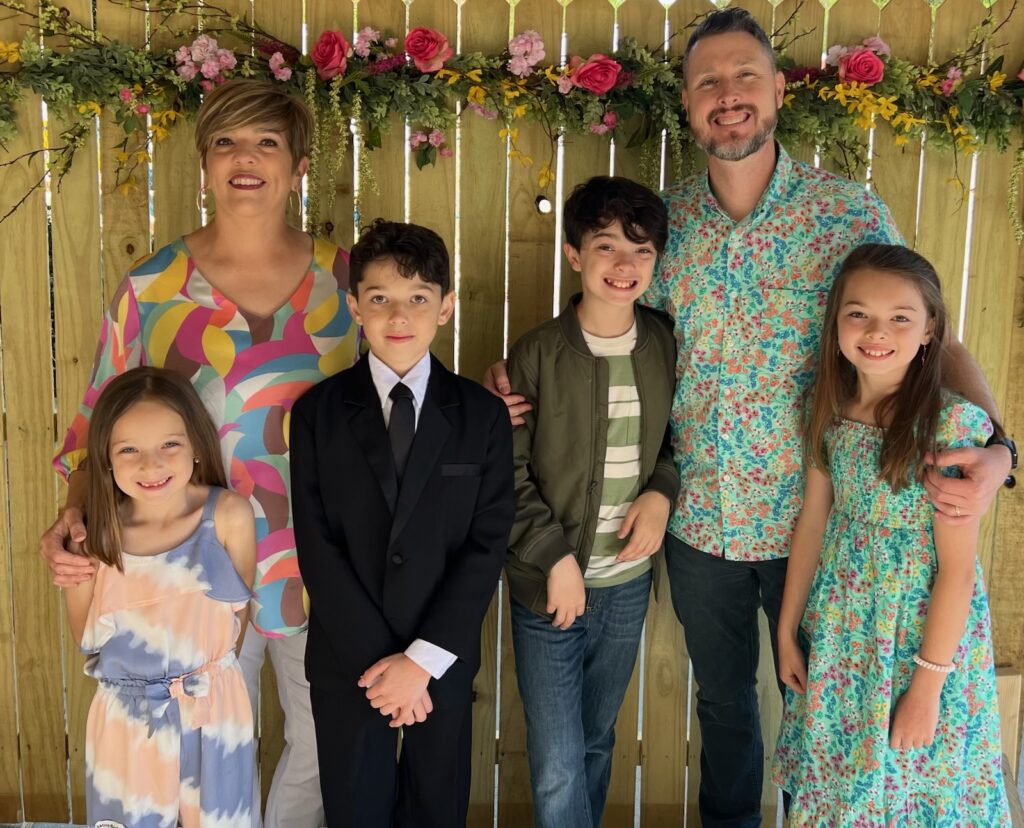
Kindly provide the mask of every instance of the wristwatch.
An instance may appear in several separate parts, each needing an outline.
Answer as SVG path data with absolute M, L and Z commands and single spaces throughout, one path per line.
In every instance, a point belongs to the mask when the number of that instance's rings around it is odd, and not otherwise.
M 1004 445 L 1009 451 L 1011 456 L 1011 472 L 1017 469 L 1018 463 L 1018 454 L 1015 442 L 1010 438 L 1006 436 L 998 436 L 994 433 L 986 443 L 986 448 L 998 444 Z M 1004 486 L 1008 488 L 1014 488 L 1016 484 L 1015 476 L 1011 473 L 1007 477 L 1004 482 Z

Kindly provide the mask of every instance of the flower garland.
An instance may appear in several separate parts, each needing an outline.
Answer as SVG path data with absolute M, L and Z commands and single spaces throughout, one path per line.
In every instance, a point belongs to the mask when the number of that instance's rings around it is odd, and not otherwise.
M 351 134 L 360 146 L 361 180 L 374 187 L 367 151 L 381 146 L 383 134 L 397 121 L 411 126 L 410 149 L 419 168 L 450 158 L 449 136 L 460 116 L 501 121 L 497 134 L 512 160 L 530 167 L 535 162 L 518 146 L 519 124 L 537 122 L 550 139 L 550 152 L 536 167 L 537 185 L 545 189 L 554 179 L 554 148 L 559 135 L 602 134 L 641 151 L 641 167 L 652 179 L 664 135 L 678 172 L 686 167 L 693 143 L 680 104 L 680 61 L 660 48 L 650 49 L 625 36 L 614 54 L 573 55 L 563 64 L 544 63 L 547 50 L 538 32 L 527 30 L 513 38 L 499 55 L 455 54 L 445 34 L 418 26 L 402 40 L 366 26 L 350 41 L 339 31 L 323 31 L 308 56 L 252 23 L 212 4 L 194 5 L 175 0 L 109 0 L 150 16 L 150 40 L 142 47 L 125 46 L 85 27 L 49 0 L 33 13 L 12 0 L 0 0 L 0 6 L 22 18 L 29 31 L 22 43 L 0 43 L 0 145 L 15 134 L 14 104 L 26 91 L 41 95 L 67 126 L 49 149 L 49 173 L 60 181 L 100 112 L 109 112 L 125 133 L 117 152 L 117 186 L 124 192 L 141 185 L 139 167 L 149 161 L 152 144 L 164 139 L 181 117 L 197 111 L 204 92 L 232 77 L 263 77 L 306 97 L 317 121 L 312 157 L 308 229 L 320 233 L 321 188 L 330 200 L 335 188 L 321 186 L 335 177 Z M 968 44 L 945 62 L 920 65 L 898 58 L 878 36 L 829 49 L 824 67 L 795 65 L 784 52 L 791 41 L 777 46 L 787 85 L 777 133 L 784 144 L 816 146 L 851 176 L 868 160 L 868 131 L 882 120 L 892 128 L 896 147 L 919 138 L 967 155 L 990 143 L 1003 152 L 1014 142 L 1024 146 L 1024 69 L 1011 76 L 993 50 L 993 37 L 1005 22 L 990 18 L 970 34 Z M 166 51 L 150 47 L 155 35 L 182 44 Z M 1022 238 L 1019 207 L 1010 205 L 1015 232 Z M 172 28 L 167 21 L 193 17 L 192 27 Z M 3 163 L 0 168 L 38 154 L 34 152 Z M 1020 150 L 1013 185 L 1021 174 Z

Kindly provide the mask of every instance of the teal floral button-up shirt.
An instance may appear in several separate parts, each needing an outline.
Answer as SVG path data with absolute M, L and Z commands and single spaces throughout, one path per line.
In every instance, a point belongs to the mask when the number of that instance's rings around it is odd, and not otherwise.
M 861 185 L 793 160 L 780 145 L 776 168 L 768 187 L 752 213 L 737 224 L 720 209 L 704 171 L 665 191 L 670 238 L 644 302 L 673 315 L 678 346 L 677 381 L 672 417 L 674 451 L 681 478 L 680 493 L 667 529 L 677 538 L 706 553 L 735 560 L 760 561 L 785 557 L 801 504 L 804 480 L 800 432 L 802 397 L 812 380 L 828 291 L 846 253 L 863 242 L 903 243 L 885 203 Z

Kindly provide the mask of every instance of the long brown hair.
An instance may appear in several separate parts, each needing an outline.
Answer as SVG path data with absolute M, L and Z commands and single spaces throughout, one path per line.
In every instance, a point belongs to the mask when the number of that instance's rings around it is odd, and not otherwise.
M 109 461 L 110 440 L 115 423 L 135 404 L 145 401 L 158 402 L 176 412 L 185 423 L 187 435 L 197 458 L 191 481 L 198 484 L 227 487 L 216 429 L 193 386 L 182 377 L 168 370 L 150 367 L 139 367 L 128 371 L 109 382 L 100 395 L 90 420 L 87 444 L 87 485 L 84 504 L 84 512 L 87 528 L 85 551 L 88 556 L 123 571 L 120 507 L 128 497 L 117 487 Z
M 854 366 L 843 356 L 838 343 L 838 316 L 846 283 L 855 272 L 868 269 L 887 272 L 911 282 L 920 292 L 932 323 L 931 347 L 922 347 L 924 353 L 912 360 L 898 389 L 880 401 L 874 410 L 876 422 L 885 425 L 878 472 L 896 491 L 908 485 L 923 455 L 933 449 L 941 405 L 942 348 L 947 322 L 947 314 L 938 277 L 932 264 L 912 250 L 900 245 L 864 244 L 854 249 L 843 263 L 829 295 L 822 333 L 816 379 L 811 389 L 805 432 L 805 454 L 814 465 L 827 473 L 828 463 L 824 438 L 835 417 L 840 416 L 856 392 L 857 376 Z

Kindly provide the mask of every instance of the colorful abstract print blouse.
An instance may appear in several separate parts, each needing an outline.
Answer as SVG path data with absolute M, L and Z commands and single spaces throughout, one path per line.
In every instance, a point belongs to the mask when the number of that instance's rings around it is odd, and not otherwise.
M 293 295 L 271 316 L 258 317 L 245 313 L 230 299 L 217 291 L 198 270 L 181 238 L 138 262 L 117 288 L 101 328 L 99 345 L 85 398 L 53 463 L 66 478 L 84 458 L 89 419 L 102 387 L 115 376 L 141 364 L 170 369 L 191 380 L 218 427 L 229 486 L 250 499 L 256 513 L 258 549 L 252 618 L 259 631 L 274 638 L 302 631 L 307 623 L 291 518 L 288 435 L 289 415 L 293 403 L 311 386 L 353 363 L 358 327 L 351 320 L 345 297 L 348 285 L 347 254 L 329 242 L 315 239 L 310 267 Z
M 757 561 L 785 557 L 801 503 L 804 481 L 799 430 L 802 395 L 812 380 L 828 291 L 844 257 L 854 247 L 864 242 L 902 243 L 901 237 L 883 202 L 859 184 L 792 160 L 781 146 L 771 183 L 750 215 L 737 223 L 722 211 L 709 187 L 707 173 L 699 173 L 665 192 L 669 218 L 669 242 L 644 301 L 673 315 L 678 346 L 677 381 L 672 417 L 675 456 L 681 479 L 680 493 L 668 529 L 673 535 L 705 553 L 736 560 Z

